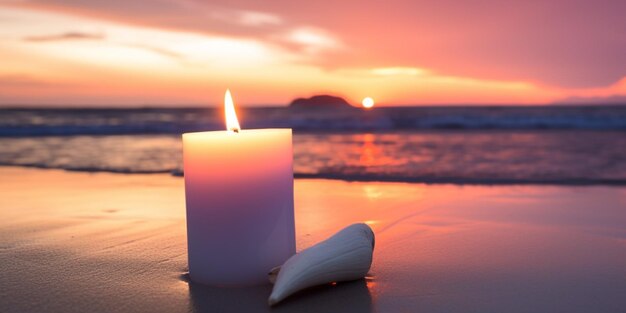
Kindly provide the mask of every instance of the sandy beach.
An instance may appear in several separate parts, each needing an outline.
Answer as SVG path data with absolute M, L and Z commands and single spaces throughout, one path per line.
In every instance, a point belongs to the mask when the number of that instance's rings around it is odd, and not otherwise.
M 190 283 L 186 275 L 186 249 L 183 180 L 166 174 L 132 175 L 0 167 L 0 182 L 0 312 L 221 312 L 416 312 L 624 312 L 626 308 L 626 214 L 626 191 L 625 187 L 518 186 L 480 186 L 361 182 L 357 183 L 336 180 L 298 179 L 295 184 L 297 247 L 301 250 L 325 238 L 350 223 L 364 222 L 372 226 L 377 236 L 373 268 L 365 280 L 322 287 L 302 293 L 271 309 L 265 304 L 272 286 L 225 289 L 210 288 Z

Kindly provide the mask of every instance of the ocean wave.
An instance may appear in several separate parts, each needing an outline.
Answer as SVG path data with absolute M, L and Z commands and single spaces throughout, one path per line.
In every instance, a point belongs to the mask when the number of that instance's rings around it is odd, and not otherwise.
M 241 109 L 241 125 L 246 128 L 292 128 L 296 131 L 305 132 L 351 132 L 411 130 L 446 130 L 457 129 L 480 130 L 505 130 L 522 129 L 535 130 L 568 129 L 601 130 L 626 130 L 626 106 L 602 106 L 598 107 L 436 107 L 380 108 L 372 111 L 352 110 L 336 112 L 330 111 L 296 111 L 283 108 Z M 179 134 L 187 132 L 224 129 L 221 111 L 214 109 L 149 109 L 49 110 L 4 109 L 0 111 L 0 137 L 97 135 Z
M 567 185 L 571 186 L 598 185 L 609 185 L 622 186 L 626 185 L 626 179 L 616 178 L 578 178 L 574 179 L 568 178 L 502 178 L 480 177 L 456 177 L 452 176 L 448 177 L 432 176 L 404 176 L 377 174 L 366 174 L 362 175 L 335 173 L 302 173 L 294 172 L 294 179 L 320 179 L 341 180 L 351 182 L 387 182 L 410 183 L 437 184 L 478 185 L 525 185 L 529 184 L 540 185 Z M 72 172 L 105 173 L 120 174 L 168 174 L 175 177 L 184 177 L 184 173 L 181 169 L 161 170 L 138 170 L 118 168 L 81 167 L 63 166 L 57 166 L 46 164 L 20 164 L 0 163 L 0 166 L 11 166 L 42 169 L 57 169 Z
M 543 131 L 500 130 L 499 131 L 402 131 L 373 133 L 369 132 L 330 132 L 296 133 L 293 137 L 293 169 L 296 178 L 320 178 L 353 181 L 374 181 L 473 184 L 626 184 L 626 135 L 625 131 L 591 131 L 587 130 Z M 160 174 L 183 175 L 182 140 L 180 135 L 167 135 L 66 136 L 0 137 L 0 165 L 58 169 L 87 172 L 104 172 L 130 174 Z

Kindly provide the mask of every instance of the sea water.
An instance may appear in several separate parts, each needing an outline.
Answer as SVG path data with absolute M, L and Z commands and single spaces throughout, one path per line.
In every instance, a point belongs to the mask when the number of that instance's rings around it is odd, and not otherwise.
M 429 107 L 377 108 L 373 110 L 297 111 L 284 108 L 251 108 L 238 110 L 242 128 L 288 127 L 294 129 L 294 172 L 296 177 L 321 178 L 368 181 L 394 181 L 440 183 L 520 184 L 526 183 L 575 184 L 626 184 L 626 106 L 545 106 L 541 107 Z M 182 175 L 182 155 L 180 134 L 184 132 L 224 129 L 223 112 L 218 109 L 0 109 L 0 165 L 54 168 L 78 171 L 131 173 L 168 173 Z

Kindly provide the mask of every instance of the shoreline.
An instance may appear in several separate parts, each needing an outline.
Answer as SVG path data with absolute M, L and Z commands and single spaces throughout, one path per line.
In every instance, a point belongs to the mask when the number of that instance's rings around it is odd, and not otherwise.
M 374 175 L 357 175 L 346 177 L 341 175 L 294 173 L 294 179 L 319 180 L 334 180 L 347 182 L 398 183 L 435 185 L 500 186 L 523 186 L 527 185 L 546 186 L 608 186 L 622 187 L 626 186 L 626 179 L 588 179 L 566 180 L 539 180 L 517 179 L 494 179 L 490 180 L 480 179 L 436 178 L 422 178 L 382 177 Z M 130 171 L 92 168 L 73 168 L 49 167 L 42 165 L 28 165 L 0 164 L 0 168 L 24 168 L 44 170 L 58 170 L 73 173 L 106 173 L 120 175 L 159 175 L 166 174 L 170 176 L 182 178 L 184 173 L 174 170 L 152 171 Z

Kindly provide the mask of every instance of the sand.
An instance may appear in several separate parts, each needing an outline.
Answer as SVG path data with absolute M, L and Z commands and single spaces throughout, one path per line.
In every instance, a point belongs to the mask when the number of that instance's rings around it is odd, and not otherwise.
M 493 186 L 472 186 L 389 183 L 354 183 L 330 180 L 296 180 L 296 220 L 298 249 L 306 248 L 352 222 L 365 222 L 371 225 L 377 236 L 373 268 L 368 279 L 318 288 L 299 295 L 270 310 L 266 304 L 271 286 L 227 289 L 210 288 L 191 283 L 186 278 L 186 253 L 183 180 L 163 174 L 149 175 L 97 174 L 5 167 L 0 167 L 0 312 L 325 312 L 626 312 L 626 187 Z

